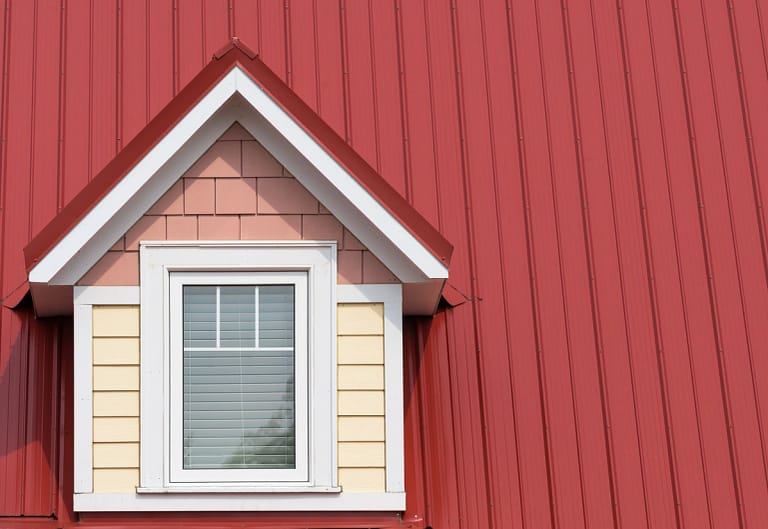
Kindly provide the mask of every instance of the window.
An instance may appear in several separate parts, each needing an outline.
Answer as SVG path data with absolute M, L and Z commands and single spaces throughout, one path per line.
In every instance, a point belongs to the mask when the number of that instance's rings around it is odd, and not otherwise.
M 308 481 L 307 396 L 307 272 L 176 272 L 169 275 L 171 406 L 171 482 L 217 482 Z
M 159 241 L 140 244 L 140 286 L 75 286 L 75 510 L 86 511 L 394 511 L 405 508 L 404 484 L 401 284 L 336 285 L 336 243 L 304 241 L 286 242 L 179 242 Z M 264 389 L 270 398 L 258 400 L 249 395 Z
M 233 491 L 334 491 L 336 483 L 334 368 L 335 356 L 335 243 L 259 243 L 238 241 L 229 243 L 148 243 L 141 246 L 141 433 L 140 492 L 212 490 Z

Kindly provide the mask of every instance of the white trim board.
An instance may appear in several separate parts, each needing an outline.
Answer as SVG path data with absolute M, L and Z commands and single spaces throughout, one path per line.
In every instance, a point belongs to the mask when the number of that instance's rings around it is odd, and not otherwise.
M 165 494 L 148 494 L 126 493 L 98 494 L 91 493 L 74 495 L 74 510 L 82 512 L 155 511 L 340 511 L 405 511 L 405 493 L 400 492 L 388 493 L 331 493 L 309 492 L 307 493 L 265 493 L 260 495 L 246 494 L 218 494 L 214 495 L 201 493 Z
M 165 135 L 29 272 L 29 282 L 38 285 L 74 285 L 98 260 L 234 122 L 238 121 L 258 140 L 368 248 L 404 283 L 434 284 L 435 288 L 425 290 L 437 298 L 418 306 L 421 313 L 431 313 L 436 305 L 443 282 L 448 276 L 448 268 L 401 223 L 313 138 L 240 68 L 235 66 Z M 48 307 L 38 288 L 32 291 L 38 314 L 54 314 L 60 308 Z
M 167 489 L 170 494 L 176 486 L 186 487 L 190 484 L 174 481 L 166 454 L 170 454 L 170 377 L 172 372 L 169 345 L 169 300 L 168 293 L 170 274 L 178 272 L 306 271 L 309 289 L 308 370 L 310 409 L 308 420 L 309 459 L 310 467 L 307 483 L 292 483 L 292 486 L 333 487 L 337 485 L 333 466 L 336 442 L 335 413 L 337 400 L 331 390 L 336 359 L 336 321 L 330 308 L 336 306 L 336 241 L 276 241 L 260 242 L 238 241 L 161 241 L 140 243 L 141 335 L 141 411 L 140 486 L 149 489 Z M 263 486 L 267 483 L 254 483 Z

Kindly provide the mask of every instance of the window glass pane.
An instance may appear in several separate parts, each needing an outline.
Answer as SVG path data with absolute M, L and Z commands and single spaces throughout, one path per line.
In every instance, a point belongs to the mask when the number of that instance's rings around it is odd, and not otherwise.
M 255 286 L 221 286 L 220 291 L 220 347 L 255 347 Z
M 214 346 L 198 348 L 185 340 L 183 389 L 184 425 L 184 448 L 183 465 L 185 469 L 227 468 L 238 469 L 282 469 L 295 468 L 294 367 L 293 331 L 295 315 L 293 285 L 210 287 L 184 286 L 184 333 L 187 334 L 187 306 L 187 295 L 199 295 L 198 288 L 213 288 L 213 316 L 216 312 L 215 291 L 219 290 L 220 349 Z M 267 323 L 281 330 L 280 346 L 265 346 L 260 338 L 260 347 L 255 347 L 255 335 Z M 264 302 L 276 294 L 280 294 L 280 303 Z M 256 292 L 260 292 L 258 315 L 255 307 Z M 280 350 L 263 350 L 263 347 L 280 347 Z M 268 292 L 262 298 L 264 288 Z
M 184 328 L 184 347 L 216 347 L 216 287 L 208 286 L 184 286 L 183 306 L 184 314 L 183 318 Z
M 259 287 L 259 347 L 293 347 L 294 343 L 294 285 L 270 285 Z

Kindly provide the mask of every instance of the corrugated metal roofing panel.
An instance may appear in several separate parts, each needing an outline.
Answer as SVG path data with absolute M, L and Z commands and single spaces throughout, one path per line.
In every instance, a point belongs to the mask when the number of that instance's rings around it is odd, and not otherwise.
M 768 366 L 764 351 L 768 343 L 768 250 L 765 212 L 768 127 L 766 6 L 756 3 L 566 1 L 336 2 L 265 0 L 58 2 L 5 0 L 0 7 L 2 207 L 0 285 L 5 295 L 25 280 L 21 249 L 201 68 L 229 37 L 237 35 L 455 245 L 450 284 L 470 301 L 407 325 L 408 520 L 437 527 L 763 527 L 768 521 Z M 0 439 L 0 516 L 65 514 L 54 487 L 61 473 L 65 499 L 72 487 L 57 454 L 71 451 L 50 428 L 68 424 L 69 407 L 55 404 L 67 371 L 56 363 L 71 347 L 64 323 L 39 322 L 24 305 L 16 313 L 3 307 L 0 322 L 0 424 L 8 425 Z M 153 522 L 152 517 L 83 517 L 83 525 Z M 274 518 L 229 518 L 230 525 L 276 523 Z M 220 520 L 214 515 L 194 520 L 200 526 Z

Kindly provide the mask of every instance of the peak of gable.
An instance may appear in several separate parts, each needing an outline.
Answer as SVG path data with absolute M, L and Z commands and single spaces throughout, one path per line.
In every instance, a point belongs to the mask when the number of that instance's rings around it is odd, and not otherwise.
M 221 55 L 212 60 L 108 166 L 25 248 L 30 285 L 39 315 L 56 314 L 67 303 L 46 303 L 44 292 L 66 291 L 53 286 L 73 286 L 101 257 L 105 252 L 197 162 L 198 180 L 205 180 L 209 170 L 232 173 L 215 178 L 235 180 L 249 178 L 243 144 L 261 147 L 282 166 L 280 179 L 291 175 L 318 200 L 404 283 L 418 293 L 419 302 L 413 313 L 431 313 L 435 308 L 448 272 L 447 265 L 452 249 L 449 243 L 311 109 L 263 63 L 234 43 Z M 240 171 L 238 176 L 236 162 L 218 160 L 218 156 L 205 160 L 206 150 L 228 142 L 241 143 Z M 246 134 L 256 140 L 241 139 Z

